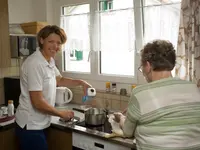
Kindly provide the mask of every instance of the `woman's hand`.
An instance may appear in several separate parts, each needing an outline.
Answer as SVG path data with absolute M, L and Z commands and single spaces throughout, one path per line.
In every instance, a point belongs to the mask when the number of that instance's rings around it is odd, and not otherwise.
M 115 122 L 119 123 L 122 117 L 124 117 L 124 115 L 122 113 L 118 112 L 117 112 L 113 114 L 115 116 L 114 121 L 115 119 Z
M 115 122 L 119 123 L 121 129 L 125 121 L 126 117 L 126 115 L 125 117 L 122 113 L 118 112 L 116 113 L 112 114 L 116 117 L 114 118 Z
M 60 117 L 67 121 L 74 117 L 74 112 L 70 110 L 66 110 L 58 112 L 60 113 Z
M 123 115 L 125 115 L 127 111 L 127 108 L 125 108 L 122 112 Z
M 86 96 L 87 94 L 87 89 L 92 87 L 90 84 L 85 81 L 81 80 L 81 84 L 83 88 L 84 95 Z

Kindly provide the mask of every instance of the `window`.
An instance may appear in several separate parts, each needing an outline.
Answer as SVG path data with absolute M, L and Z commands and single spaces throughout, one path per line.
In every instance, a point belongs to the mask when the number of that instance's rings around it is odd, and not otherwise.
M 95 83 L 95 85 L 108 81 L 131 84 L 134 83 L 138 83 L 138 76 L 142 76 L 142 74 L 136 72 L 136 71 L 140 64 L 140 59 L 139 52 L 144 44 L 155 39 L 166 39 L 172 42 L 176 46 L 178 35 L 180 12 L 180 4 L 181 0 L 83 0 L 83 4 L 75 4 L 71 6 L 61 6 L 61 26 L 66 31 L 68 39 L 67 43 L 63 46 L 64 52 L 64 61 L 63 72 L 65 76 L 76 78 L 81 78 L 92 81 L 100 81 Z
M 124 76 L 134 76 L 135 74 L 135 44 L 134 46 L 135 40 L 134 18 L 133 1 L 131 0 L 117 0 L 113 1 L 109 1 L 111 2 L 109 6 L 100 8 L 99 16 L 100 24 L 99 35 L 100 33 L 100 73 L 102 74 Z M 105 3 L 105 1 L 100 1 L 100 5 L 101 7 L 101 3 Z M 109 9 L 110 10 L 115 10 L 113 11 L 105 11 Z
M 88 59 L 88 58 L 90 51 L 90 40 L 89 35 L 90 37 L 89 30 L 90 19 L 89 12 L 89 4 L 85 4 L 83 5 L 67 7 L 62 7 L 61 18 L 61 26 L 65 31 L 67 34 L 67 44 L 65 44 L 63 48 L 64 50 L 64 59 L 65 57 L 64 64 L 64 69 L 65 71 L 78 72 L 86 72 L 86 73 L 90 72 L 90 63 Z

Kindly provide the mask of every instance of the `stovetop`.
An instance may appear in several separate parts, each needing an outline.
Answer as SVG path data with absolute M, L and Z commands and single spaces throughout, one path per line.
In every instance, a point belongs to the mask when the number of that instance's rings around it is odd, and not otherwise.
M 85 121 L 77 123 L 76 125 L 80 126 L 94 130 L 95 130 L 106 133 L 112 133 L 112 129 L 111 125 L 108 121 L 107 118 L 105 122 L 103 125 L 93 126 L 95 125 L 89 125 L 85 123 Z

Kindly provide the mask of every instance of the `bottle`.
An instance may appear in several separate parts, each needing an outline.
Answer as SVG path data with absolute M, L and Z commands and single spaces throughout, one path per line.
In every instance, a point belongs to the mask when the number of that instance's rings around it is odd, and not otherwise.
M 131 87 L 131 91 L 132 90 L 137 86 L 133 84 Z
M 14 114 L 14 109 L 13 100 L 8 100 L 8 116 L 13 116 Z
M 116 93 L 116 83 L 112 83 L 112 92 L 115 93 Z
M 92 98 L 96 96 L 96 92 L 95 88 L 88 88 L 87 91 L 87 95 L 85 96 L 83 96 L 82 101 L 85 102 L 92 99 Z
M 110 82 L 106 82 L 106 92 L 110 92 Z

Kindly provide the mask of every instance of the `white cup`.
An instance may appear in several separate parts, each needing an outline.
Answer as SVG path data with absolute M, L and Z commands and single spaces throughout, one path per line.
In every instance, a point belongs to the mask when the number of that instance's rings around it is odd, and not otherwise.
M 0 117 L 4 116 L 3 115 L 3 110 L 0 109 Z
M 7 114 L 7 109 L 9 109 L 5 106 L 3 106 L 4 107 L 1 107 L 2 112 L 3 110 L 3 114 Z

